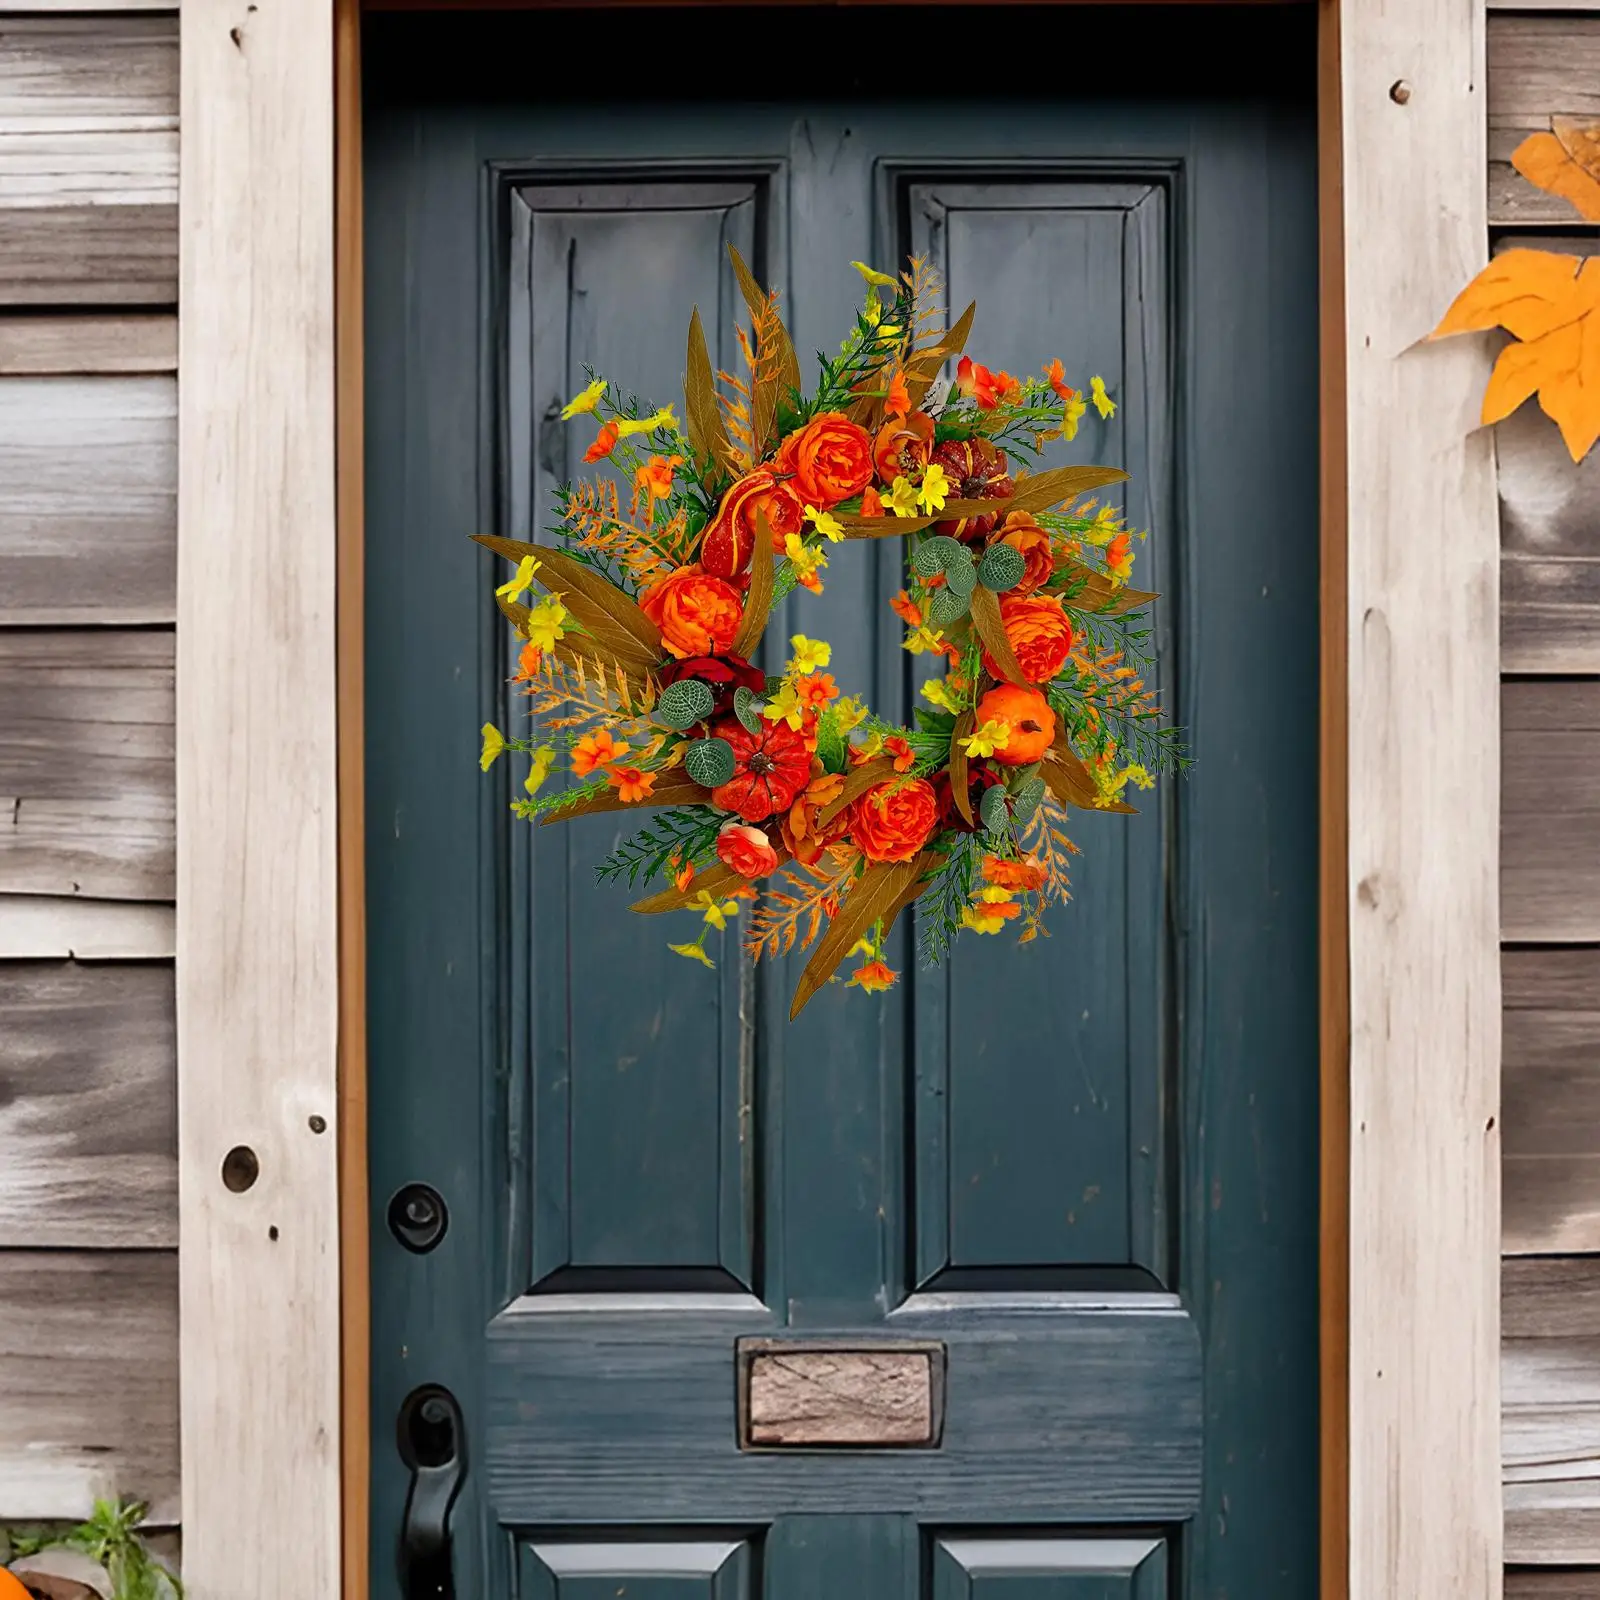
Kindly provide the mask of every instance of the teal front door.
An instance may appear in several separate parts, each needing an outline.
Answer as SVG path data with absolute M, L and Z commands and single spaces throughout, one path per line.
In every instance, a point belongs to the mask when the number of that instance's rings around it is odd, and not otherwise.
M 463 20 L 376 17 L 367 37 L 367 720 L 373 1224 L 373 1594 L 533 1600 L 1305 1600 L 1316 1590 L 1316 242 L 1310 35 L 1298 11 L 1251 11 L 1250 38 L 1278 61 L 1269 89 L 1208 66 L 1241 31 L 1231 14 L 926 8 L 708 9 Z M 471 532 L 537 537 L 583 440 L 556 417 L 591 365 L 655 402 L 681 402 L 685 320 L 697 304 L 722 364 L 733 365 L 738 294 L 724 263 L 732 242 L 777 289 L 801 354 L 837 342 L 861 298 L 852 262 L 932 261 L 957 307 L 980 301 L 971 350 L 1015 371 L 1055 354 L 1120 397 L 1060 458 L 1121 464 L 1156 608 L 1161 681 L 1198 761 L 1133 818 L 1075 815 L 1075 898 L 1038 943 L 965 937 L 943 970 L 918 969 L 912 931 L 899 934 L 900 987 L 881 997 L 829 988 L 788 1025 L 795 966 L 750 969 L 730 931 L 710 973 L 667 952 L 669 932 L 590 872 L 619 833 L 613 818 L 537 830 L 511 819 L 506 764 L 479 775 L 476 729 L 516 718 L 509 641 Z M 909 706 L 919 674 L 887 602 L 901 582 L 896 549 L 841 546 L 824 596 L 795 595 L 769 633 L 831 638 L 838 683 L 883 708 Z

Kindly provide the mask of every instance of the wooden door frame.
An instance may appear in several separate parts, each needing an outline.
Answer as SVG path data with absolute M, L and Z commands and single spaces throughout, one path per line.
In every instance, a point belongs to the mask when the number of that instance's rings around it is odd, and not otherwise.
M 182 0 L 181 330 L 178 661 L 180 1234 L 183 1495 L 186 1575 L 197 1600 L 368 1594 L 369 1340 L 365 1086 L 360 0 Z M 1484 0 L 1319 0 L 1322 259 L 1322 522 L 1321 877 L 1323 1600 L 1487 1600 L 1500 1592 L 1499 1396 L 1498 529 L 1491 446 L 1472 415 L 1487 357 L 1469 341 L 1419 343 L 1486 252 Z

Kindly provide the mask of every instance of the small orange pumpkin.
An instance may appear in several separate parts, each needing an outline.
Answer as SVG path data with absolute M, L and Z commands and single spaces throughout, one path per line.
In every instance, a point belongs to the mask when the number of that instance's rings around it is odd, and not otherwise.
M 15 1575 L 0 1567 L 0 1600 L 31 1600 L 30 1592 Z
M 988 691 L 981 699 L 976 710 L 976 724 L 980 726 L 989 721 L 1003 722 L 1011 731 L 1005 747 L 995 749 L 992 759 L 1008 766 L 1025 766 L 1041 759 L 1056 738 L 1056 717 L 1044 695 L 1035 689 L 1004 683 Z

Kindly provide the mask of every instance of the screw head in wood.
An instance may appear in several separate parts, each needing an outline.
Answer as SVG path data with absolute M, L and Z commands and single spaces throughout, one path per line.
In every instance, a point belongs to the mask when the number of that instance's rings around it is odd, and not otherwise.
M 1395 80 L 1391 86 L 1389 92 L 1391 100 L 1398 105 L 1404 105 L 1408 103 L 1412 95 L 1411 85 L 1405 79 Z

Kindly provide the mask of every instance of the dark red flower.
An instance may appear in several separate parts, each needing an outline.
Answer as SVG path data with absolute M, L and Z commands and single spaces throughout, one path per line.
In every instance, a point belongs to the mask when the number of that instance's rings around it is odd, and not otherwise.
M 762 671 L 740 656 L 730 652 L 723 655 L 700 655 L 670 661 L 659 670 L 659 678 L 663 688 L 686 678 L 704 683 L 712 690 L 714 698 L 713 715 L 724 715 L 732 709 L 735 689 L 743 685 L 759 695 L 765 688 L 765 677 Z
M 981 762 L 972 762 L 968 770 L 968 787 L 970 808 L 974 820 L 970 822 L 963 818 L 955 804 L 954 793 L 948 768 L 941 769 L 933 779 L 941 826 L 965 832 L 975 832 L 979 826 L 979 807 L 984 792 L 990 787 L 1003 781 L 1000 773 Z
M 950 483 L 949 497 L 953 499 L 1006 499 L 1015 492 L 1006 455 L 986 439 L 978 437 L 965 440 L 946 440 L 934 446 L 930 459 L 942 466 Z M 935 531 L 969 541 L 986 539 L 996 525 L 1001 507 L 995 513 L 945 520 L 935 525 Z

